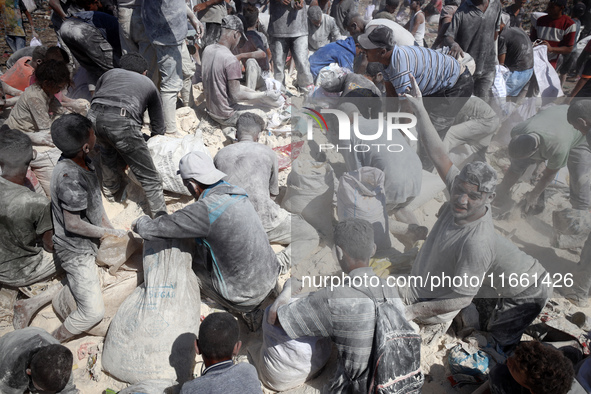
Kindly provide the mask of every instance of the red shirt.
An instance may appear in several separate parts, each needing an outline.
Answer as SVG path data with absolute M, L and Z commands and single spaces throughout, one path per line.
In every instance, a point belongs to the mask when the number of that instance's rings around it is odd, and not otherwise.
M 531 34 L 530 34 L 532 41 L 539 39 L 547 41 L 551 47 L 569 47 L 574 46 L 575 42 L 576 28 L 576 24 L 570 17 L 563 15 L 557 19 L 552 19 L 550 16 L 546 15 L 537 19 L 536 28 L 531 30 Z M 550 53 L 548 56 L 550 63 L 555 67 L 559 55 L 555 53 Z

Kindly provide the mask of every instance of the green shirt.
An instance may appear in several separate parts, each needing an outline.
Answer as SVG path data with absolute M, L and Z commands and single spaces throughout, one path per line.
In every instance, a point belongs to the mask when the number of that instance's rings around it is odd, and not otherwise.
M 567 122 L 567 117 L 568 105 L 561 105 L 548 108 L 539 112 L 537 115 L 517 125 L 511 130 L 511 138 L 524 134 L 529 134 L 536 133 L 540 138 L 540 144 L 539 148 L 530 158 L 539 161 L 547 161 L 547 169 L 556 170 L 566 166 L 571 148 L 572 149 L 584 141 L 584 136 Z

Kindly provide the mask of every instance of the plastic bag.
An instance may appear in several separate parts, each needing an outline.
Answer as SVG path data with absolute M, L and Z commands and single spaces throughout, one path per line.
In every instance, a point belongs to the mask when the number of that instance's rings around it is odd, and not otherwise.
M 120 266 L 127 261 L 131 255 L 141 247 L 143 241 L 139 238 L 135 238 L 131 232 L 128 232 L 127 236 L 123 237 L 119 237 L 112 235 L 105 235 L 101 240 L 100 246 L 96 257 L 96 261 L 98 265 L 109 267 L 109 273 L 114 276 Z
M 261 348 L 250 352 L 258 371 L 259 377 L 263 384 L 276 391 L 285 391 L 295 387 L 313 378 L 315 374 L 321 370 L 327 362 L 331 354 L 332 344 L 329 338 L 306 337 L 291 339 L 282 328 L 270 325 L 267 321 L 269 308 L 267 308 L 264 315 L 262 328 L 263 334 L 263 343 Z
M 510 72 L 508 68 L 502 65 L 497 65 L 496 70 L 494 82 L 492 88 L 492 92 L 494 97 L 507 97 L 507 92 L 506 81 L 507 77 Z
M 273 148 L 278 157 L 279 171 L 284 170 L 290 167 L 292 163 L 300 154 L 303 148 L 304 141 L 299 141 L 291 144 L 286 145 Z
M 183 195 L 190 196 L 188 189 L 183 185 L 182 178 L 177 173 L 180 160 L 185 155 L 190 152 L 197 151 L 203 152 L 210 156 L 208 149 L 204 145 L 202 140 L 201 133 L 187 135 L 182 139 L 160 135 L 150 138 L 147 143 L 150 154 L 158 171 L 161 176 L 163 189 L 172 192 Z
M 118 379 L 133 384 L 148 380 L 159 379 L 169 379 L 183 383 L 191 378 L 195 361 L 195 340 L 198 333 L 200 321 L 200 291 L 197 278 L 192 269 L 194 240 L 163 240 L 161 241 L 145 241 L 143 257 L 144 283 L 133 292 L 121 305 L 111 324 L 104 343 L 102 365 L 104 370 Z
M 41 46 L 42 44 L 41 40 L 36 37 L 33 37 L 30 42 L 30 46 L 33 47 L 37 46 Z M 27 0 L 22 0 L 25 1 Z
M 561 86 L 560 79 L 556 71 L 548 60 L 547 49 L 546 45 L 538 45 L 533 48 L 534 58 L 534 74 L 537 80 L 541 97 L 560 97 L 564 96 Z
M 475 376 L 486 376 L 490 371 L 489 364 L 490 360 L 490 356 L 482 350 L 478 350 L 474 352 L 468 349 L 466 345 L 462 344 L 458 344 L 450 350 L 448 358 L 450 370 L 453 375 L 457 374 Z

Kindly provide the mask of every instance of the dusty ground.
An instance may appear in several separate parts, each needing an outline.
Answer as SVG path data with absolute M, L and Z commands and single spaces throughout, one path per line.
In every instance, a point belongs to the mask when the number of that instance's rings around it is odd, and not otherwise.
M 538 259 L 549 272 L 572 272 L 576 269 L 581 249 L 565 250 L 551 247 L 553 232 L 551 211 L 569 207 L 567 187 L 554 187 L 549 190 L 546 210 L 540 215 L 523 219 L 519 214 L 513 215 L 509 220 L 495 221 L 495 228 L 502 234 L 511 238 L 522 250 Z M 126 383 L 120 382 L 100 371 L 100 351 L 97 361 L 84 349 L 102 348 L 103 337 L 84 336 L 66 344 L 75 354 L 74 374 L 76 383 L 84 394 L 99 394 L 109 387 L 116 391 L 126 387 Z M 460 341 L 451 330 L 434 343 L 422 348 L 422 365 L 426 378 L 423 393 L 471 393 L 476 386 L 466 386 L 460 389 L 452 388 L 446 377 L 450 375 L 447 359 L 448 349 Z M 147 205 L 140 188 L 131 187 L 127 204 L 110 203 L 104 199 L 105 207 L 115 226 L 129 229 L 133 220 L 142 214 Z M 201 111 L 197 112 L 199 120 L 182 110 L 179 119 L 181 128 L 187 132 L 201 131 L 204 142 L 212 156 L 223 146 L 225 140 L 219 128 L 209 122 Z M 443 192 L 435 192 L 425 197 L 427 202 L 415 212 L 423 225 L 431 228 L 436 220 L 435 215 L 445 198 Z M 325 246 L 319 248 L 311 259 L 312 271 L 321 274 L 333 273 L 336 268 L 329 249 Z M 319 377 L 304 385 L 289 391 L 289 393 L 318 393 L 323 384 L 331 377 L 334 371 L 335 351 L 331 360 Z M 12 331 L 11 312 L 9 305 L 10 295 L 4 289 L 0 293 L 0 335 Z M 262 337 L 261 332 L 250 333 L 241 321 L 242 338 L 244 345 L 238 361 L 248 362 L 248 349 L 253 350 L 260 346 Z M 49 305 L 37 315 L 32 324 L 50 331 L 59 326 L 60 320 Z M 557 296 L 544 312 L 553 315 L 560 314 L 567 316 L 580 310 Z M 35 22 L 42 29 L 41 36 L 44 43 L 50 45 L 55 42 L 53 32 L 48 26 L 49 20 L 42 12 L 34 14 Z M 268 132 L 261 141 L 272 147 L 290 144 L 290 139 L 288 135 Z M 167 195 L 167 203 L 170 213 L 191 202 L 191 198 Z M 502 153 L 493 148 L 488 156 L 489 161 L 500 170 L 506 168 L 506 159 Z M 327 160 L 333 168 L 337 177 L 344 171 L 342 157 L 328 154 Z M 202 317 L 219 308 L 212 302 L 204 298 L 201 311 Z M 532 187 L 527 183 L 520 183 L 515 189 L 516 201 Z M 436 26 L 430 24 L 426 40 L 433 40 Z M 281 172 L 280 184 L 284 189 L 289 169 Z M 198 374 L 201 369 L 199 358 L 194 372 Z M 0 52 L 4 52 L 5 43 L 0 41 Z M 530 2 L 526 7 L 541 4 L 538 2 Z M 581 309 L 589 315 L 591 308 Z M 198 98 L 200 91 L 198 85 L 195 92 Z M 302 155 L 312 155 L 308 149 Z M 291 92 L 296 93 L 294 89 L 288 85 Z

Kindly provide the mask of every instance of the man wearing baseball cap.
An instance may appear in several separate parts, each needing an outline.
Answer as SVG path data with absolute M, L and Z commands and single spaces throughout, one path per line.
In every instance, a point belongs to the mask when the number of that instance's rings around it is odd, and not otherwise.
M 242 77 L 242 69 L 241 62 L 232 52 L 238 45 L 242 39 L 247 40 L 242 22 L 236 15 L 229 15 L 222 19 L 222 29 L 221 36 L 218 42 L 205 48 L 202 58 L 202 77 L 207 111 L 211 118 L 223 126 L 229 126 L 231 131 L 227 132 L 227 136 L 234 139 L 236 122 L 242 113 L 251 111 L 258 111 L 260 115 L 265 116 L 263 112 L 253 107 L 241 106 L 237 102 L 264 103 L 272 105 L 280 98 L 280 92 L 272 90 L 261 92 L 239 85 Z
M 456 116 L 472 94 L 473 88 L 473 80 L 469 70 L 452 57 L 427 48 L 416 46 L 401 46 L 395 45 L 392 30 L 384 26 L 371 26 L 358 39 L 360 46 L 366 50 L 368 62 L 379 62 L 385 66 L 384 77 L 387 97 L 395 97 L 403 95 L 411 86 L 410 75 L 414 76 L 420 89 L 425 97 L 438 97 L 425 102 L 425 106 L 433 124 L 442 139 L 453 124 Z M 424 169 L 433 168 L 422 147 L 419 152 Z
M 548 5 L 546 10 L 547 14 L 537 19 L 536 25 L 531 28 L 530 35 L 531 41 L 542 40 L 543 44 L 547 46 L 548 50 L 548 59 L 553 66 L 556 67 L 559 55 L 567 55 L 571 53 L 575 43 L 576 33 L 576 24 L 569 16 L 562 14 L 567 4 L 567 0 L 551 0 Z
M 227 175 L 216 169 L 211 158 L 206 153 L 194 151 L 184 156 L 179 163 L 179 172 L 185 186 L 197 201 L 170 215 L 162 216 L 153 220 L 146 216 L 139 218 L 132 226 L 135 231 L 146 240 L 159 239 L 197 239 L 198 251 L 195 256 L 194 269 L 200 281 L 201 292 L 234 313 L 241 313 L 250 329 L 256 330 L 262 319 L 262 312 L 258 307 L 275 287 L 280 268 L 276 255 L 270 245 L 261 221 L 243 189 L 229 184 L 222 179 Z

